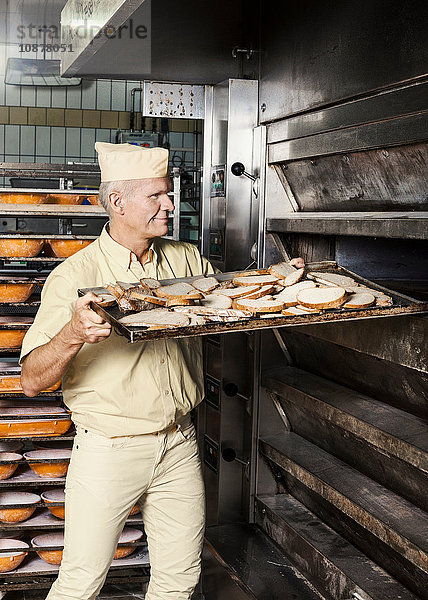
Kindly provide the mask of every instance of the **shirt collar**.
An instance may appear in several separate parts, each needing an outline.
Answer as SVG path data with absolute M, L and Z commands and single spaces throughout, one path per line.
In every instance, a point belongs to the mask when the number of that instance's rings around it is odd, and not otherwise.
M 108 222 L 103 228 L 99 238 L 101 249 L 109 255 L 126 270 L 129 269 L 132 262 L 139 262 L 138 257 L 131 251 L 114 240 L 110 235 L 108 231 Z M 154 261 L 157 265 L 158 256 L 156 249 L 156 240 L 153 241 L 149 248 L 148 257 L 145 264 Z

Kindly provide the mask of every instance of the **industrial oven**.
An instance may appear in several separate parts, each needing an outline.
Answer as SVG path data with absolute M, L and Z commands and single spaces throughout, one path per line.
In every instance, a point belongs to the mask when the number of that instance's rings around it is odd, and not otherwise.
M 67 56 L 64 75 L 98 75 L 102 65 L 110 64 L 117 76 L 205 85 L 201 248 L 204 254 L 223 272 L 262 266 L 301 255 L 307 263 L 339 265 L 366 279 L 417 300 L 427 300 L 427 156 L 428 152 L 426 6 L 423 1 L 308 2 L 259 2 L 181 3 L 152 4 L 152 70 L 142 70 L 125 40 L 122 49 L 105 37 L 80 45 L 76 56 Z M 428 569 L 427 480 L 428 464 L 426 318 L 422 314 L 292 325 L 294 326 L 205 337 L 205 401 L 197 410 L 196 421 L 207 492 L 207 541 L 211 549 L 245 590 L 259 600 L 299 599 L 378 600 L 427 598 Z M 142 14 L 148 2 L 116 1 L 116 13 L 95 7 L 93 19 L 115 27 Z M 78 6 L 70 0 L 63 14 L 63 24 L 78 17 Z M 166 46 L 174 48 L 174 55 L 161 54 Z
M 418 316 L 286 327 L 253 334 L 240 333 L 206 338 L 206 399 L 198 414 L 199 436 L 207 488 L 208 523 L 207 538 L 214 553 L 257 598 L 313 597 L 358 598 L 426 597 L 426 448 L 426 318 Z M 339 106 L 259 125 L 254 111 L 258 98 L 256 81 L 231 80 L 208 90 L 206 101 L 206 131 L 211 132 L 212 141 L 205 139 L 205 193 L 206 220 L 204 251 L 223 270 L 267 265 L 301 255 L 307 263 L 331 261 L 410 296 L 426 299 L 426 191 L 427 122 L 422 119 L 424 84 L 412 84 Z M 219 131 L 227 121 L 227 146 L 218 149 Z M 223 196 L 215 182 L 220 168 L 226 174 Z M 406 114 L 414 101 L 415 115 Z
M 208 526 L 207 539 L 211 549 L 247 591 L 262 599 L 286 598 L 379 599 L 427 597 L 428 558 L 427 553 L 427 320 L 422 315 L 281 328 L 252 334 L 206 337 L 206 399 L 198 414 L 199 438 L 207 489 Z M 262 4 L 259 79 L 231 79 L 206 89 L 205 108 L 203 251 L 221 270 L 246 269 L 300 256 L 307 262 L 332 261 L 360 275 L 418 299 L 427 299 L 427 85 L 422 74 L 420 29 L 413 20 L 422 6 L 414 2 L 406 17 L 395 2 L 379 31 L 378 41 L 387 29 L 390 56 L 397 56 L 405 38 L 408 42 L 406 60 L 389 61 L 374 37 L 373 11 L 363 12 L 346 4 L 307 3 Z

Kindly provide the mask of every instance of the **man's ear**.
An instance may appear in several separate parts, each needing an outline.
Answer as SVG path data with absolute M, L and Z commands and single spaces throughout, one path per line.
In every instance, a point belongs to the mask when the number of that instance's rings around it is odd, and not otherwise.
M 109 201 L 111 209 L 111 211 L 117 214 L 123 215 L 124 213 L 124 208 L 121 194 L 118 192 L 114 191 L 109 194 Z

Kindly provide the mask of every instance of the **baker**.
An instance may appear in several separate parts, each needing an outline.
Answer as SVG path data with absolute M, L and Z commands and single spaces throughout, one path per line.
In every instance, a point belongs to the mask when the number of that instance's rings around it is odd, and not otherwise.
M 142 515 L 150 554 L 151 575 L 146 600 L 189 600 L 199 579 L 205 520 L 204 489 L 194 427 L 188 413 L 203 399 L 202 354 L 201 341 L 195 338 L 162 340 L 131 344 L 111 330 L 111 326 L 90 308 L 90 302 L 100 300 L 93 293 L 77 298 L 77 289 L 94 287 L 117 281 L 134 282 L 146 277 L 164 279 L 213 274 L 214 269 L 192 244 L 162 239 L 168 233 L 168 214 L 174 207 L 169 195 L 171 184 L 168 174 L 168 151 L 161 148 L 146 149 L 127 144 L 99 143 L 95 145 L 101 170 L 100 202 L 109 214 L 109 223 L 94 242 L 56 267 L 46 280 L 38 313 L 24 340 L 20 359 L 22 364 L 21 384 L 26 395 L 35 396 L 61 379 L 65 405 L 71 410 L 76 432 L 66 483 L 64 554 L 58 577 L 47 596 L 48 600 L 91 600 L 99 593 L 113 558 L 119 538 L 132 507 L 138 502 Z

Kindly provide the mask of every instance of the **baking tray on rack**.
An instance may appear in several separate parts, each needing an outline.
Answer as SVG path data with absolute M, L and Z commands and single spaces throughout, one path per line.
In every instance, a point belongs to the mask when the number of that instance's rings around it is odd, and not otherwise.
M 326 309 L 314 314 L 286 316 L 264 317 L 253 316 L 246 319 L 233 322 L 211 322 L 200 325 L 190 325 L 165 329 L 152 329 L 141 326 L 127 326 L 118 321 L 124 315 L 117 306 L 107 307 L 102 307 L 92 301 L 90 307 L 112 325 L 116 333 L 125 337 L 132 343 L 169 338 L 182 338 L 231 333 L 242 331 L 252 332 L 261 330 L 294 326 L 311 325 L 315 323 L 324 323 L 399 316 L 414 314 L 423 314 L 428 312 L 428 302 L 415 299 L 376 284 L 354 273 L 332 261 L 325 261 L 305 265 L 307 270 L 317 271 L 348 276 L 360 284 L 383 293 L 392 298 L 393 304 L 387 307 L 377 306 L 359 309 L 348 309 L 340 308 Z M 107 294 L 108 290 L 102 286 L 77 290 L 80 297 L 88 292 Z M 243 272 L 239 271 L 212 275 L 220 282 L 229 280 Z M 193 277 L 164 280 L 160 282 L 165 285 L 178 282 L 191 282 L 202 277 L 198 275 Z
M 2 574 L 2 579 L 11 579 L 16 578 L 41 576 L 53 574 L 57 574 L 59 570 L 59 566 L 50 564 L 37 557 L 26 559 L 23 564 L 13 571 Z M 150 567 L 147 547 L 146 544 L 141 544 L 141 549 L 127 557 L 113 561 L 109 568 L 109 572 L 113 570 L 122 569 L 126 567 Z M 0 590 L 8 588 L 7 584 L 0 584 Z M 33 581 L 30 585 L 34 586 Z M 128 545 L 133 545 L 129 543 Z

